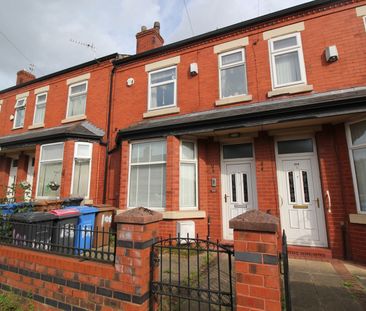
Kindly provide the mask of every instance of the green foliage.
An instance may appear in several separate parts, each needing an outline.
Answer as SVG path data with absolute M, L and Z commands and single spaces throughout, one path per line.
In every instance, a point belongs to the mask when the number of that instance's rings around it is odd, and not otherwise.
M 22 311 L 26 310 L 33 311 L 34 307 L 30 300 L 17 295 L 11 292 L 10 293 L 6 293 L 0 294 L 0 310 L 5 311 Z

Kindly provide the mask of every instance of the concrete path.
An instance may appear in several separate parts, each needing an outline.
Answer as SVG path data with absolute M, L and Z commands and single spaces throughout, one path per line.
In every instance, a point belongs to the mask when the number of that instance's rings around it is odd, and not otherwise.
M 297 311 L 351 311 L 366 311 L 366 289 L 361 282 L 366 279 L 366 268 L 347 264 L 346 265 L 341 261 L 323 262 L 298 259 L 290 259 L 290 287 L 292 302 L 292 310 Z

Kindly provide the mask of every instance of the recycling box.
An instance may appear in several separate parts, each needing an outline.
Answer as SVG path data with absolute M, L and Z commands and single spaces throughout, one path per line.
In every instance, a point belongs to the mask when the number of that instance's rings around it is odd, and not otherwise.
M 50 212 L 52 214 L 56 217 L 54 221 L 54 226 L 52 234 L 52 251 L 54 251 L 65 254 L 72 254 L 74 246 L 75 240 L 75 235 L 80 214 L 80 212 L 76 209 L 71 208 L 69 209 L 64 209 L 54 210 Z
M 92 246 L 93 237 L 93 233 L 95 221 L 95 215 L 98 210 L 97 208 L 88 206 L 70 206 L 65 208 L 65 210 L 72 208 L 77 210 L 80 212 L 80 216 L 79 216 L 77 229 L 75 238 L 74 247 L 81 250 L 80 253 L 82 253 L 84 249 L 90 249 Z M 75 253 L 77 254 L 78 252 L 76 249 Z
M 16 245 L 30 247 L 35 249 L 46 250 L 50 250 L 51 246 L 52 232 L 52 227 L 55 217 L 53 214 L 40 212 L 27 212 L 25 213 L 21 213 L 13 214 L 10 219 L 13 223 L 13 243 Z

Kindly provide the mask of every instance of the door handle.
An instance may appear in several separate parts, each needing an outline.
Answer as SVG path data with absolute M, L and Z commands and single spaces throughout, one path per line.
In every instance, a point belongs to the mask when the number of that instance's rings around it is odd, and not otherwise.
M 227 198 L 230 197 L 226 194 L 225 193 L 224 198 L 225 203 L 227 203 Z
M 317 207 L 320 208 L 320 202 L 319 198 L 316 199 Z
M 280 207 L 284 206 L 283 205 L 283 200 L 281 195 L 279 195 L 280 203 Z

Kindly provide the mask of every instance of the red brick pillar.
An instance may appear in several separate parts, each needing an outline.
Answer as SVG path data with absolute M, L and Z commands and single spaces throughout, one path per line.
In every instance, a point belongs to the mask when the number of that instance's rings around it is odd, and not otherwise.
M 145 311 L 149 310 L 149 300 L 150 294 L 149 290 L 151 277 L 152 273 L 150 259 L 152 244 L 158 240 L 159 232 L 159 223 L 162 219 L 162 214 L 140 207 L 123 212 L 115 217 L 115 221 L 117 224 L 117 242 L 115 266 L 116 270 L 119 274 L 119 279 L 126 285 L 124 293 L 126 303 L 129 307 L 126 306 L 126 310 Z
M 26 181 L 27 177 L 28 166 L 29 158 L 28 156 L 22 153 L 19 156 L 18 162 L 17 175 L 17 180 L 16 178 L 17 184 L 15 193 L 16 201 L 21 202 L 19 201 L 24 201 L 24 189 L 23 189 L 19 186 L 19 182 Z
M 251 310 L 281 311 L 281 297 L 280 274 L 279 260 L 280 238 L 278 233 L 279 227 L 279 222 L 278 218 L 257 210 L 252 210 L 238 216 L 230 220 L 230 228 L 234 229 L 235 268 L 236 274 L 236 306 L 238 311 Z
M 0 198 L 2 198 L 6 197 L 7 187 L 8 183 L 10 166 L 11 162 L 11 159 L 4 156 L 0 156 Z

